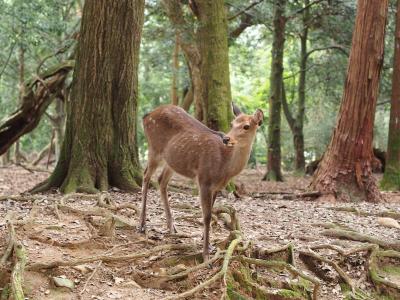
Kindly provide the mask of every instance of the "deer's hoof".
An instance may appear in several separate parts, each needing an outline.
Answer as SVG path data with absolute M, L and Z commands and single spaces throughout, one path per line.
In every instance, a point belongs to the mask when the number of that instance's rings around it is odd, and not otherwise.
M 210 244 L 209 243 L 208 248 L 209 253 L 213 253 L 217 251 L 216 250 L 217 248 L 213 246 Z
M 178 231 L 174 223 L 171 227 L 170 225 L 170 234 L 174 234 L 178 233 Z
M 146 226 L 145 225 L 141 225 L 137 227 L 137 232 L 143 234 L 146 232 Z

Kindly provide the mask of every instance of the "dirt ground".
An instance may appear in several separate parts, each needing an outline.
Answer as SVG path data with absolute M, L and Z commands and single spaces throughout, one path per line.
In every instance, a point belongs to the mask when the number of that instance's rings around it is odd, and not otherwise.
M 192 272 L 180 280 L 161 281 L 152 279 L 165 275 L 177 274 L 201 263 L 199 256 L 201 249 L 202 226 L 201 209 L 192 183 L 182 178 L 174 178 L 169 192 L 171 205 L 179 234 L 172 236 L 167 233 L 164 213 L 156 190 L 152 188 L 149 194 L 147 235 L 141 235 L 136 232 L 140 206 L 141 193 L 129 194 L 114 190 L 102 196 L 77 194 L 66 196 L 57 193 L 33 195 L 21 194 L 49 176 L 46 172 L 31 172 L 19 167 L 0 168 L 0 258 L 6 250 L 9 241 L 10 225 L 5 221 L 13 220 L 17 238 L 27 251 L 27 263 L 24 275 L 24 292 L 29 299 L 162 299 L 175 296 L 196 286 L 217 274 L 221 264 L 219 259 L 211 268 L 207 267 Z M 261 182 L 262 170 L 245 170 L 237 179 L 246 188 L 246 195 L 238 199 L 232 194 L 221 194 L 217 199 L 217 206 L 229 205 L 235 209 L 241 227 L 242 237 L 255 249 L 273 249 L 290 244 L 294 247 L 294 265 L 305 273 L 319 278 L 321 285 L 318 299 L 345 299 L 345 294 L 340 284 L 343 279 L 332 264 L 320 261 L 313 266 L 298 256 L 303 251 L 308 251 L 314 247 L 329 244 L 345 250 L 365 246 L 365 242 L 335 238 L 326 233 L 331 229 L 347 229 L 393 245 L 393 249 L 399 251 L 400 231 L 393 217 L 389 223 L 381 218 L 380 213 L 393 212 L 397 217 L 400 213 L 400 193 L 385 193 L 387 202 L 379 204 L 363 203 L 320 203 L 303 196 L 311 179 L 295 177 L 287 174 L 285 183 Z M 361 297 L 348 299 L 388 299 L 378 295 L 368 272 L 368 255 L 362 251 L 340 257 L 333 249 L 322 248 L 313 252 L 337 263 L 354 284 L 365 292 Z M 220 280 L 189 297 L 193 299 L 221 299 L 224 282 Z M 215 218 L 212 228 L 212 246 L 217 247 L 227 239 L 230 233 L 221 219 Z M 296 277 L 283 270 L 276 272 L 251 266 L 260 277 L 274 276 L 282 282 L 297 281 Z M 0 289 L 8 283 L 12 262 L 11 258 L 3 269 L 0 264 Z M 388 272 L 385 276 L 399 286 L 400 276 L 394 272 Z M 57 278 L 64 282 L 60 285 L 74 285 L 69 287 L 56 287 L 55 282 Z M 279 296 L 271 299 L 308 299 Z M 242 291 L 251 300 L 251 291 Z M 396 260 L 395 270 L 399 271 Z M 247 299 L 238 297 L 232 299 Z

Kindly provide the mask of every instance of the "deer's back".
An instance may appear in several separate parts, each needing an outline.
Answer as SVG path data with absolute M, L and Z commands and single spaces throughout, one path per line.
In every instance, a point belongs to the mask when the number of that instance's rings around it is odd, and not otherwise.
M 191 178 L 202 176 L 204 180 L 221 181 L 223 176 L 223 169 L 226 164 L 226 159 L 230 154 L 231 148 L 224 145 L 220 137 L 208 131 L 208 128 L 200 122 L 196 120 L 179 107 L 169 105 L 161 106 L 146 116 L 143 121 L 145 134 L 148 140 L 150 151 L 161 159 L 164 159 L 169 166 L 176 172 L 184 176 Z

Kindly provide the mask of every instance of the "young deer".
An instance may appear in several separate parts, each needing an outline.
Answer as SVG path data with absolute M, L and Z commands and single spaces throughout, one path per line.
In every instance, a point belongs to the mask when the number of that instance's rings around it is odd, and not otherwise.
M 157 108 L 143 118 L 144 131 L 148 141 L 148 162 L 144 174 L 142 189 L 142 210 L 139 231 L 145 231 L 147 193 L 150 179 L 162 160 L 166 162 L 165 166 L 158 179 L 161 197 L 164 206 L 168 228 L 171 234 L 176 232 L 168 200 L 167 185 L 174 172 L 196 180 L 199 190 L 204 223 L 203 246 L 203 258 L 207 261 L 209 254 L 209 233 L 211 217 L 211 212 L 217 193 L 226 186 L 230 179 L 240 173 L 247 163 L 257 128 L 262 124 L 263 112 L 259 109 L 252 115 L 242 114 L 238 108 L 233 105 L 233 110 L 236 117 L 232 123 L 232 128 L 226 136 L 219 132 L 213 131 L 187 113 L 182 108 L 172 105 L 165 105 Z

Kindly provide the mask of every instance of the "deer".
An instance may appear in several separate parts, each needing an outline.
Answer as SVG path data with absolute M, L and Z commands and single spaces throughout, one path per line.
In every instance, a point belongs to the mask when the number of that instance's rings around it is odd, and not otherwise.
M 261 126 L 264 116 L 262 110 L 257 109 L 253 115 L 243 114 L 236 105 L 232 104 L 233 113 L 235 117 L 231 124 L 231 130 L 226 134 L 212 130 L 193 117 L 180 107 L 170 104 L 160 106 L 143 117 L 143 124 L 144 132 L 148 142 L 148 159 L 143 178 L 142 189 L 142 204 L 139 228 L 139 232 L 145 232 L 146 224 L 146 206 L 149 184 L 152 176 L 161 163 L 165 162 L 164 167 L 158 179 L 161 200 L 164 208 L 168 230 L 172 234 L 177 232 L 168 199 L 167 186 L 173 174 L 177 173 L 185 177 L 192 179 L 197 183 L 203 218 L 203 248 L 202 253 L 204 262 L 209 259 L 209 232 L 213 206 L 218 192 L 222 190 L 234 176 L 238 175 L 247 164 L 258 127 Z

